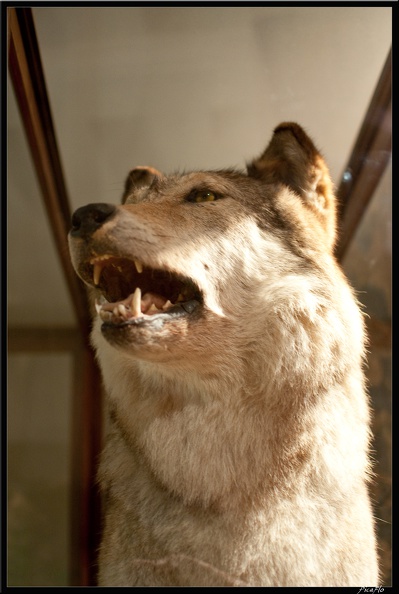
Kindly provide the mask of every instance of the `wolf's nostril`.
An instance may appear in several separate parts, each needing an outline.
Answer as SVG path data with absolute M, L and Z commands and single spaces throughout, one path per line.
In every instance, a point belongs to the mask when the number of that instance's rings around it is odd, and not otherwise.
M 77 211 L 73 213 L 71 222 L 72 226 L 72 230 L 78 230 L 80 227 L 81 223 L 81 219 L 79 216 Z
M 112 216 L 116 209 L 114 205 L 103 203 L 95 203 L 79 208 L 73 213 L 71 222 L 72 226 L 70 233 L 73 236 L 81 237 L 89 235 L 93 233 L 102 226 L 104 222 Z

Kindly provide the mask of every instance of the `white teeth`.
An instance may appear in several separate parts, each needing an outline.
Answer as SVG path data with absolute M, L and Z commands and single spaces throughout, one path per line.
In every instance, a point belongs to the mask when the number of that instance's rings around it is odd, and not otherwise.
M 95 263 L 93 267 L 93 281 L 95 286 L 98 286 L 100 280 L 102 267 L 101 264 L 97 263 Z
M 100 316 L 103 321 L 110 321 L 112 318 L 112 314 L 110 311 L 102 310 L 99 313 Z
M 135 259 L 134 260 L 135 266 L 138 273 L 142 273 L 143 269 L 143 266 L 141 262 Z
M 126 310 L 125 306 L 121 303 L 119 304 L 118 305 L 118 310 L 120 314 L 124 317 L 126 317 Z
M 100 297 L 95 299 L 95 308 L 97 312 L 99 315 L 102 310 L 103 305 L 107 304 L 109 303 L 106 298 L 102 295 L 100 295 Z
M 112 305 L 113 309 L 104 309 L 105 305 L 109 303 L 103 295 L 95 300 L 95 308 L 98 314 L 103 321 L 113 321 L 116 323 L 115 317 L 120 320 L 121 317 L 127 320 L 132 317 L 142 317 L 143 315 L 141 311 L 141 300 L 142 294 L 141 290 L 138 286 L 131 297 L 130 304 L 120 302 Z M 161 306 L 157 307 L 153 301 L 145 313 L 148 315 L 157 314 L 167 310 L 174 305 L 169 299 Z
M 104 255 L 102 256 L 97 256 L 93 258 L 90 260 L 90 264 L 95 264 L 93 263 L 106 260 L 113 257 L 110 255 Z
M 160 309 L 159 311 L 157 307 L 156 307 L 154 303 L 152 303 L 150 307 L 147 311 L 146 313 L 149 314 L 152 312 L 154 312 L 159 313 Z
M 132 312 L 134 317 L 141 316 L 141 288 L 137 287 L 133 295 L 133 297 L 131 303 Z

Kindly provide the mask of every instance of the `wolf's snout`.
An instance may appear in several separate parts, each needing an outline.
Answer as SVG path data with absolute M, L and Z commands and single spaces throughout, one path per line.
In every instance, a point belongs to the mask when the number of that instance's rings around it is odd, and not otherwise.
M 116 209 L 115 205 L 104 203 L 93 203 L 79 208 L 72 214 L 72 226 L 70 234 L 75 237 L 84 237 L 92 234 L 104 224 L 104 222 L 112 216 Z

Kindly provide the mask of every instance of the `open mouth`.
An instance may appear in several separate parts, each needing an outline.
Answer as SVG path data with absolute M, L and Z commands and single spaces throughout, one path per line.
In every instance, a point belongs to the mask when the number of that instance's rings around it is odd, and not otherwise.
M 96 299 L 95 306 L 98 314 L 105 324 L 117 325 L 136 324 L 154 320 L 154 316 L 173 317 L 192 314 L 204 302 L 199 288 L 189 279 L 164 270 L 158 270 L 147 267 L 137 260 L 117 257 L 110 255 L 103 255 L 91 259 L 82 273 L 86 281 L 100 290 L 102 294 L 100 298 Z

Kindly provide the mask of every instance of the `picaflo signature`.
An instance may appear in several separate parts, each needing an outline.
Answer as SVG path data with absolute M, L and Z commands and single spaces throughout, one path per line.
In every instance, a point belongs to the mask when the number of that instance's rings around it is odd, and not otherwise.
M 362 587 L 359 589 L 357 594 L 360 594 L 361 592 L 375 594 L 384 592 L 384 588 L 380 586 L 378 587 Z

